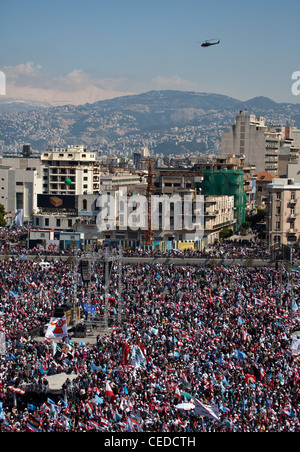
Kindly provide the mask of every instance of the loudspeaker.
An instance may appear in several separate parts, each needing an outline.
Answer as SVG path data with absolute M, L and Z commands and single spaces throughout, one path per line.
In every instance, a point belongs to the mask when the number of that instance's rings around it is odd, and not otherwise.
M 90 282 L 91 279 L 89 265 L 89 261 L 85 260 L 81 260 L 80 265 L 81 276 L 84 283 L 86 283 Z
M 53 317 L 58 318 L 62 318 L 64 316 L 65 312 L 64 308 L 60 307 L 56 307 L 54 311 Z
M 74 335 L 72 335 L 76 338 L 85 338 L 86 336 L 86 326 L 84 325 L 77 325 L 75 329 Z

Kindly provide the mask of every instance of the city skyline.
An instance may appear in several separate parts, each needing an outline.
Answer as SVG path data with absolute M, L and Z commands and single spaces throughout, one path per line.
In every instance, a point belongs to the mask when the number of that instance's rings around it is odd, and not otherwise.
M 170 89 L 187 91 L 221 93 L 243 101 L 258 96 L 268 97 L 278 102 L 300 103 L 300 96 L 292 95 L 293 73 L 300 70 L 300 63 L 296 58 L 299 40 L 294 36 L 297 25 L 297 1 L 287 0 L 284 5 L 278 0 L 261 3 L 256 0 L 246 4 L 233 0 L 226 2 L 217 1 L 209 2 L 190 0 L 185 2 L 167 0 L 147 2 L 130 1 L 125 3 L 118 0 L 113 2 L 89 0 L 83 2 L 66 0 L 59 2 L 43 3 L 32 0 L 26 2 L 2 0 L 1 11 L 2 21 L 0 34 L 3 45 L 0 68 L 6 75 L 6 98 L 41 102 L 57 105 L 72 103 L 77 104 L 154 90 Z M 221 39 L 221 45 L 206 49 L 201 48 L 201 42 L 213 38 Z

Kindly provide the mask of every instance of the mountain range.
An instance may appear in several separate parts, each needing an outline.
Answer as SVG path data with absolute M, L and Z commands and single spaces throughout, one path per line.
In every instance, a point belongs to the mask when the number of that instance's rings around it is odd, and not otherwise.
M 5 148 L 11 151 L 18 148 L 25 143 L 31 144 L 33 149 L 41 151 L 52 145 L 63 146 L 70 144 L 83 144 L 94 149 L 121 150 L 133 150 L 145 145 L 156 152 L 171 153 L 178 153 L 198 150 L 205 153 L 214 153 L 220 151 L 220 141 L 222 132 L 235 122 L 235 117 L 239 110 L 246 110 L 250 113 L 266 117 L 267 123 L 294 126 L 300 128 L 300 104 L 277 103 L 266 97 L 257 97 L 244 102 L 226 95 L 167 90 L 165 91 L 151 91 L 146 93 L 121 97 L 78 106 L 70 105 L 55 107 L 44 107 L 16 102 L 10 103 L 4 99 L 0 99 L 0 140 L 4 140 Z

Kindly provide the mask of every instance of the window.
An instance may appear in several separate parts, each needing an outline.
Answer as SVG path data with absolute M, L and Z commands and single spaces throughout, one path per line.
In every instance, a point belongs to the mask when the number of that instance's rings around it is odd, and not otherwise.
M 56 227 L 60 227 L 61 225 L 61 220 L 60 219 L 56 219 Z
M 82 206 L 82 210 L 87 210 L 87 200 L 85 199 L 83 199 Z
M 45 218 L 45 226 L 49 226 L 49 218 Z

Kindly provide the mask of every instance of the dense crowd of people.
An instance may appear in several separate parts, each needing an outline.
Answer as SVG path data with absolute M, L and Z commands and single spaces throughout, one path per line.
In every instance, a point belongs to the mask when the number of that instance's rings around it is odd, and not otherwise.
M 74 296 L 74 285 L 77 280 L 77 296 L 83 306 L 86 299 L 86 292 L 79 275 L 75 278 L 74 263 L 57 258 L 48 267 L 28 258 L 19 256 L 0 261 L 0 431 L 97 431 L 120 432 L 139 431 L 162 432 L 197 432 L 208 431 L 259 432 L 300 431 L 300 397 L 299 356 L 297 351 L 291 349 L 292 335 L 299 330 L 299 309 L 300 290 L 298 273 L 278 272 L 270 268 L 189 265 L 177 266 L 172 264 L 148 263 L 124 264 L 122 274 L 122 329 L 116 323 L 118 289 L 117 272 L 112 271 L 109 302 L 110 331 L 98 336 L 96 343 L 89 343 L 87 338 L 76 340 L 71 336 L 58 340 L 44 340 L 33 336 L 41 334 L 53 314 L 55 307 L 71 301 Z M 103 265 L 95 261 L 92 266 L 91 301 L 96 315 L 104 315 L 104 274 Z M 68 376 L 59 395 L 52 394 L 49 388 L 49 377 L 64 373 Z M 198 401 L 206 405 L 214 415 L 198 416 L 193 406 Z

